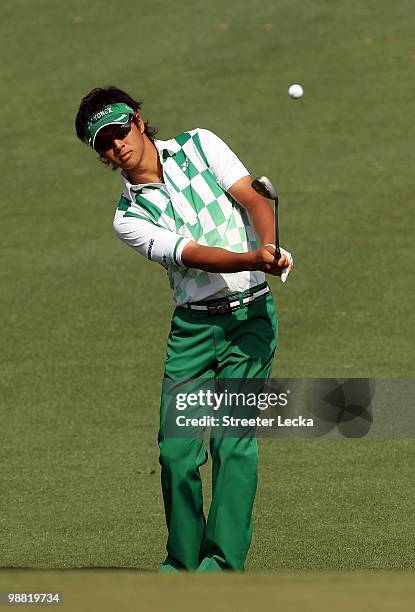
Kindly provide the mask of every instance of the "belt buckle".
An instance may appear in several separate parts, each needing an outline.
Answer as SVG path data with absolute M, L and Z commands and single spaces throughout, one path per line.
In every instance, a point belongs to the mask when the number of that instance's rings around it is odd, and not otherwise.
M 222 302 L 215 302 L 207 305 L 208 312 L 210 315 L 223 314 L 230 310 L 230 307 L 228 302 L 220 301 Z

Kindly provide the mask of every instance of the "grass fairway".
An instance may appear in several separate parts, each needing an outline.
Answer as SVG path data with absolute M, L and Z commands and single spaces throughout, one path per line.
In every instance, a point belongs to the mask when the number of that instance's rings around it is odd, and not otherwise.
M 0 567 L 63 568 L 112 567 L 155 570 L 164 556 L 165 531 L 156 442 L 161 374 L 172 306 L 164 270 L 136 255 L 114 237 L 111 218 L 122 187 L 118 177 L 95 160 L 93 153 L 75 139 L 73 124 L 80 97 L 97 85 L 114 84 L 145 100 L 143 116 L 159 127 L 162 140 L 196 126 L 210 128 L 228 142 L 254 175 L 268 174 L 280 188 L 281 244 L 294 253 L 296 267 L 285 286 L 270 279 L 280 316 L 280 347 L 273 374 L 280 377 L 337 377 L 414 378 L 415 357 L 413 170 L 409 163 L 413 154 L 413 49 L 412 0 L 322 0 L 142 1 L 108 2 L 72 0 L 2 0 L 0 7 L 0 51 L 5 59 L 2 66 L 2 242 L 0 276 L 0 417 Z M 250 571 L 414 570 L 415 520 L 413 488 L 414 440 L 262 440 L 261 444 L 260 485 L 255 508 L 255 537 L 247 564 Z M 201 584 L 208 600 L 213 582 L 245 601 L 271 589 L 285 611 L 294 601 L 310 610 L 350 610 L 369 597 L 377 597 L 375 609 L 404 609 L 404 595 L 413 593 L 412 576 L 389 573 L 381 576 L 272 575 L 164 581 L 163 594 Z M 82 611 L 80 581 L 96 598 L 125 597 L 129 600 L 158 597 L 158 575 L 62 573 L 55 582 L 73 594 L 76 611 Z M 292 101 L 286 93 L 291 82 L 301 82 L 306 93 L 301 101 Z
M 70 612 L 89 612 L 94 609 L 102 612 L 147 610 L 153 612 L 192 612 L 196 609 L 201 612 L 213 610 L 223 612 L 260 610 L 264 612 L 279 610 L 286 612 L 366 612 L 371 609 L 380 612 L 412 612 L 415 595 L 415 579 L 413 575 L 401 573 L 325 574 L 305 574 L 301 575 L 285 574 L 276 575 L 268 574 L 183 576 L 163 576 L 140 574 L 126 570 L 117 572 L 105 571 L 31 572 L 27 571 L 0 571 L 0 589 L 21 589 L 27 592 L 36 589 L 50 590 L 63 592 L 64 601 L 61 609 Z

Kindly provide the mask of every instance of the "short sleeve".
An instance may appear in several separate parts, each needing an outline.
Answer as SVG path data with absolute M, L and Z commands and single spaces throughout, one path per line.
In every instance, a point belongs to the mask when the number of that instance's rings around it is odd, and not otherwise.
M 198 133 L 201 145 L 206 157 L 208 164 L 220 186 L 227 192 L 232 186 L 232 185 L 240 179 L 250 174 L 243 164 L 227 144 L 212 132 L 205 129 L 198 129 Z
M 184 248 L 191 239 L 180 235 L 158 226 L 130 212 L 126 214 L 117 209 L 113 223 L 114 230 L 118 237 L 129 246 L 148 259 L 159 263 L 165 266 L 173 264 L 182 266 L 181 256 Z

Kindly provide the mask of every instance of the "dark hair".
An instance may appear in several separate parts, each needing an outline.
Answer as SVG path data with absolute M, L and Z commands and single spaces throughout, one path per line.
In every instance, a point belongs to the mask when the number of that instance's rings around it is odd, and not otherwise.
M 86 126 L 91 116 L 97 111 L 102 109 L 105 105 L 113 103 L 123 102 L 129 105 L 135 111 L 140 111 L 143 101 L 136 101 L 125 92 L 112 85 L 102 88 L 98 87 L 93 89 L 81 100 L 75 121 L 76 134 L 81 141 L 87 144 L 85 136 Z M 157 128 L 150 126 L 148 122 L 144 122 L 145 133 L 152 141 L 158 132 Z M 100 160 L 108 166 L 110 162 L 101 155 Z

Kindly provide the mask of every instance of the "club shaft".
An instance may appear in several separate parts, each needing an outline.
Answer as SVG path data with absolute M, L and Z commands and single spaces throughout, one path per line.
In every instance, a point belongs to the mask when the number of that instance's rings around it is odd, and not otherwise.
M 275 205 L 274 209 L 275 225 L 275 244 L 276 248 L 275 253 L 275 259 L 280 259 L 281 255 L 280 251 L 279 238 L 279 212 L 278 199 L 274 199 Z

